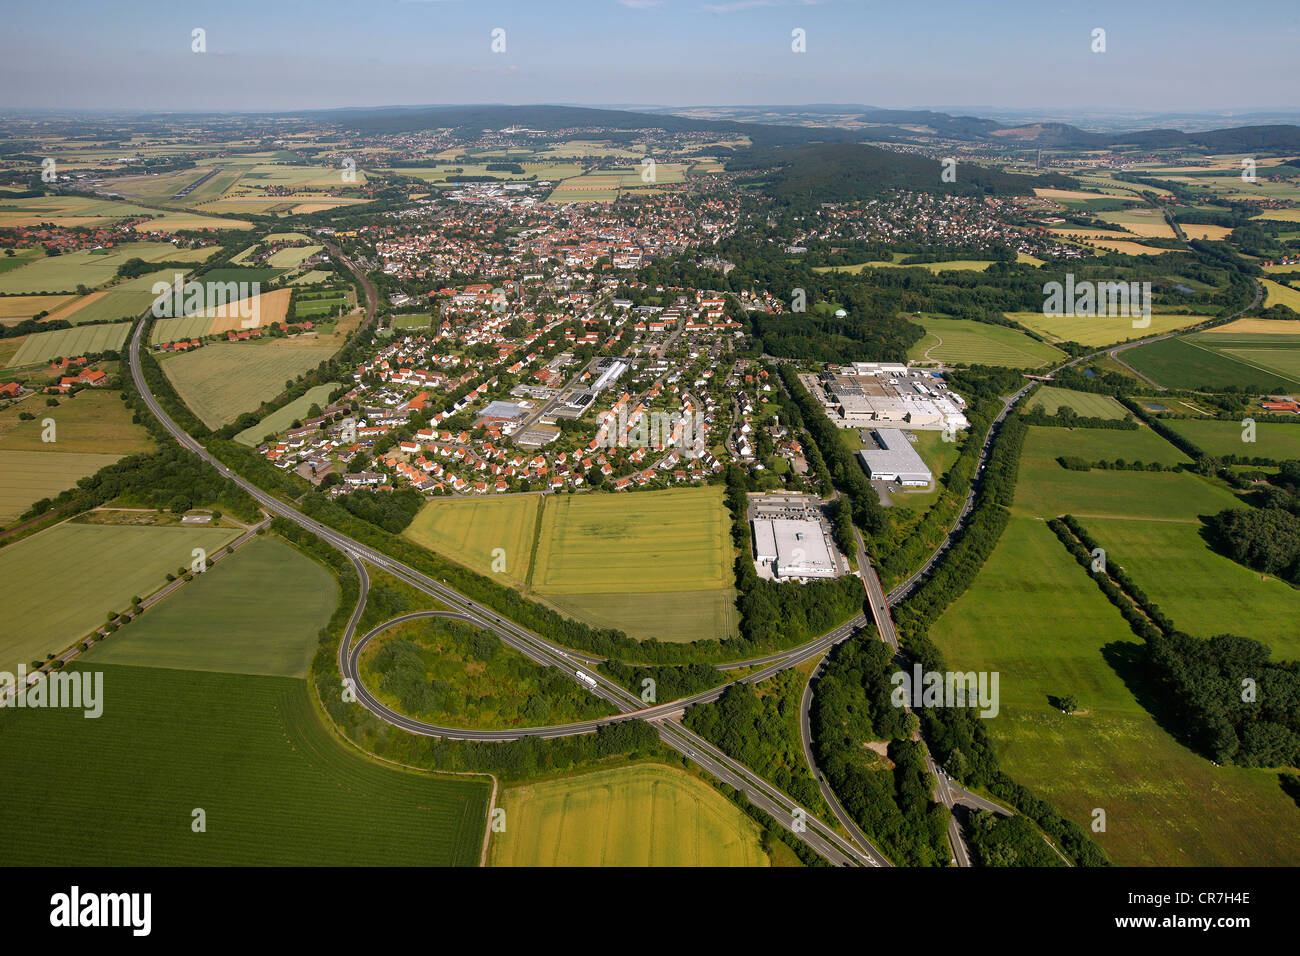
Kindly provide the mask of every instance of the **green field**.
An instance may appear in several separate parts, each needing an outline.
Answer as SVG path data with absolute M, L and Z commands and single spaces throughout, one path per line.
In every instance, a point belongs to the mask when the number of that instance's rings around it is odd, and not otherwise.
M 438 498 L 425 505 L 403 533 L 414 542 L 473 570 L 521 588 L 527 580 L 540 498 L 532 494 L 475 498 Z M 493 550 L 504 549 L 505 571 L 493 572 Z
M 22 267 L 0 273 L 0 293 L 72 292 L 81 284 L 93 289 L 113 279 L 118 268 L 132 258 L 140 258 L 147 262 L 181 259 L 185 257 L 169 243 L 140 241 L 121 244 L 110 249 L 77 251 L 34 259 Z
M 1106 551 L 1108 563 L 1121 565 L 1180 630 L 1204 638 L 1227 632 L 1259 640 L 1273 647 L 1275 660 L 1300 660 L 1300 633 L 1295 626 L 1300 617 L 1300 591 L 1271 576 L 1263 576 L 1213 551 L 1201 535 L 1201 522 L 1183 522 L 1090 518 L 1081 522 Z
M 1168 426 L 1189 439 L 1209 455 L 1218 456 L 1236 455 L 1248 458 L 1253 457 L 1271 458 L 1280 461 L 1300 458 L 1300 424 L 1256 422 L 1254 443 L 1243 442 L 1244 429 L 1240 422 L 1212 420 L 1171 420 L 1166 422 Z
M 1263 368 L 1258 368 L 1222 353 L 1196 344 L 1201 336 L 1188 336 L 1153 342 L 1122 353 L 1123 360 L 1139 372 L 1170 388 L 1215 391 L 1234 386 L 1257 392 L 1284 392 L 1300 387 L 1300 371 L 1294 378 Z
M 335 351 L 331 348 L 285 344 L 278 342 L 216 343 L 185 353 L 166 357 L 159 362 L 168 378 L 187 405 L 205 424 L 214 429 L 234 421 L 243 413 L 257 408 L 261 402 L 275 397 L 284 390 L 286 382 L 326 361 Z
M 431 322 L 431 315 L 427 313 L 421 314 L 400 315 L 392 317 L 392 328 L 397 329 L 426 328 L 430 326 Z
M 1290 382 L 1300 381 L 1300 335 L 1281 333 L 1250 332 L 1244 333 L 1222 332 L 1205 332 L 1184 337 L 1187 344 L 1210 350 L 1226 358 L 1254 368 L 1262 374 L 1276 373 Z
M 212 554 L 239 536 L 236 529 L 193 527 L 142 527 L 83 524 L 67 522 L 0 549 L 0 606 L 5 608 L 6 627 L 0 634 L 0 670 L 58 652 L 106 622 L 109 611 L 125 611 L 134 596 L 144 597 L 166 584 L 165 575 L 193 562 L 192 549 L 201 548 Z
M 203 283 L 265 283 L 283 274 L 286 270 L 277 268 L 252 266 L 254 267 L 225 267 L 214 269 L 203 274 L 202 279 Z
M 1239 499 L 1223 487 L 1208 482 L 1188 472 L 1069 471 L 1056 462 L 1058 456 L 1079 456 L 1089 461 L 1117 459 L 1174 464 L 1188 459 L 1178 450 L 1145 427 L 1134 431 L 1031 426 L 1024 445 L 1013 513 L 1047 517 L 1064 514 L 1187 519 L 1241 505 Z
M 76 306 L 74 310 L 54 317 L 62 318 L 75 325 L 106 321 L 134 320 L 151 307 L 156 297 L 147 289 L 143 291 L 119 290 L 115 288 L 101 294 L 93 293 Z
M 348 297 L 346 293 L 341 291 L 338 295 L 318 298 L 306 299 L 299 297 L 294 306 L 296 317 L 300 319 L 313 319 L 319 316 L 336 316 L 341 309 L 346 310 L 348 303 Z
M 324 249 L 322 245 L 289 246 L 280 250 L 268 257 L 266 261 L 269 266 L 276 269 L 296 268 L 306 259 Z
M 639 765 L 508 789 L 501 794 L 500 805 L 506 810 L 507 830 L 490 835 L 489 864 L 495 866 L 765 866 L 770 862 L 760 846 L 758 826 L 707 784 L 679 770 L 657 765 Z
M 970 320 L 908 317 L 910 321 L 924 327 L 927 334 L 908 350 L 908 360 L 936 360 L 948 363 L 980 364 L 1018 368 L 1037 368 L 1064 358 L 1064 353 L 1017 330 Z
M 274 676 L 305 677 L 322 628 L 327 623 L 338 600 L 338 588 L 330 572 L 276 538 L 257 538 L 221 560 L 160 604 L 95 647 L 82 657 L 83 661 Z
M 33 397 L 0 411 L 0 452 L 19 451 L 65 454 L 70 453 L 120 456 L 153 450 L 154 444 L 145 427 L 132 423 L 132 414 L 117 393 L 100 389 L 84 389 L 74 395 L 62 397 L 57 407 L 50 407 Z M 45 419 L 54 419 L 54 442 L 48 443 L 42 440 Z M 17 417 L 25 411 L 37 417 L 25 422 Z
M 303 395 L 262 419 L 259 423 L 235 435 L 235 441 L 253 447 L 259 444 L 266 436 L 286 431 L 295 420 L 301 420 L 308 417 L 307 413 L 313 404 L 323 408 L 327 405 L 330 394 L 339 387 L 340 383 L 328 383 L 310 389 Z
M 91 721 L 74 709 L 0 711 L 7 764 L 41 771 L 0 774 L 0 831 L 12 865 L 113 866 L 158 865 L 438 866 L 479 864 L 491 783 L 481 777 L 416 774 L 367 760 L 334 740 L 319 720 L 304 680 L 102 664 L 104 713 Z M 33 821 L 48 816 L 59 820 L 57 837 L 33 839 Z M 192 832 L 192 812 L 200 807 L 206 815 L 206 832 Z
M 1040 312 L 1006 312 L 1007 317 L 1038 333 L 1051 341 L 1074 341 L 1084 345 L 1099 347 L 1146 337 L 1180 329 L 1207 321 L 1211 317 L 1203 315 L 1179 315 L 1155 312 L 1149 317 L 1149 325 L 1134 328 L 1134 322 L 1145 322 L 1144 318 L 1135 319 L 1129 316 L 1047 316 Z
M 1214 766 L 1178 743 L 1139 704 L 1132 688 L 1141 682 L 1135 658 L 1138 641 L 1117 611 L 1043 522 L 1014 517 L 971 589 L 951 605 L 930 632 L 953 669 L 1000 672 L 1000 713 L 986 722 L 1003 768 L 1015 779 L 1053 803 L 1067 817 L 1088 831 L 1095 807 L 1106 811 L 1106 832 L 1091 835 L 1120 865 L 1295 865 L 1300 859 L 1300 808 L 1279 788 L 1276 772 Z M 1051 705 L 1049 697 L 1076 694 L 1082 712 L 1067 716 Z M 1206 812 L 1212 812 L 1213 826 L 1206 826 Z
M 1123 419 L 1129 411 L 1117 401 L 1109 396 L 1044 385 L 1026 401 L 1025 411 L 1031 411 L 1041 406 L 1047 415 L 1055 415 L 1059 407 L 1067 406 L 1074 410 L 1079 416 L 1118 420 Z
M 722 590 L 655 593 L 533 594 L 533 596 L 564 614 L 597 627 L 621 629 L 634 640 L 688 641 L 698 639 L 728 639 L 739 634 L 739 613 L 735 606 L 737 590 L 729 588 Z
M 77 326 L 72 328 L 36 333 L 27 336 L 22 345 L 8 363 L 8 367 L 17 367 L 47 362 L 57 357 L 74 357 L 103 352 L 120 350 L 126 341 L 132 324 L 128 323 Z
M 76 485 L 77 481 L 118 460 L 118 454 L 70 453 L 47 451 L 17 451 L 0 449 L 0 523 L 7 523 L 26 512 L 31 505 L 44 498 L 53 498 L 59 493 Z

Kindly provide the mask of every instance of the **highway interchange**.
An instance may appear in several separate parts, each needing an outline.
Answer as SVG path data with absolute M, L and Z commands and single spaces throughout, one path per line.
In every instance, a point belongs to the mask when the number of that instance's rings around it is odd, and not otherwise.
M 351 691 L 357 702 L 379 718 L 410 733 L 456 740 L 509 740 L 527 736 L 548 738 L 593 732 L 605 724 L 635 718 L 653 723 L 663 742 L 719 780 L 739 791 L 812 849 L 835 865 L 884 866 L 892 865 L 843 810 L 813 761 L 807 715 L 811 703 L 812 681 L 804 690 L 800 727 L 806 756 L 825 799 L 852 839 L 843 836 L 744 765 L 682 726 L 676 719 L 691 705 L 717 700 L 732 681 L 691 697 L 646 707 L 640 698 L 589 666 L 600 659 L 564 649 L 422 573 L 311 518 L 232 471 L 171 419 L 149 389 L 140 364 L 141 340 L 149 319 L 147 313 L 137 322 L 129 344 L 129 363 L 135 386 L 152 414 L 182 446 L 193 452 L 250 495 L 267 513 L 290 520 L 346 555 L 359 575 L 359 598 L 338 650 L 342 692 Z M 576 678 L 579 669 L 595 683 L 587 689 L 615 707 L 620 713 L 600 719 L 555 726 L 492 731 L 436 726 L 401 715 L 383 705 L 362 684 L 356 667 L 362 647 L 376 634 L 394 623 L 432 613 L 448 615 L 489 631 L 539 665 L 556 667 Z M 973 507 L 977 488 L 999 424 L 1029 390 L 1033 382 L 1008 398 L 985 439 L 975 481 L 961 512 L 940 546 L 917 572 L 886 595 L 859 539 L 859 571 L 868 595 L 868 605 L 881 638 L 900 650 L 888 604 L 905 598 L 945 551 Z M 354 644 L 355 632 L 364 610 L 369 581 L 366 562 L 445 604 L 451 611 L 407 615 L 376 627 Z M 865 615 L 859 615 L 818 638 L 791 650 L 724 666 L 729 670 L 758 666 L 759 670 L 739 680 L 753 684 L 822 654 L 866 625 Z M 927 765 L 936 778 L 936 797 L 950 808 L 957 802 L 980 805 L 981 799 L 959 788 L 938 771 L 927 751 Z M 367 323 L 373 319 L 378 297 L 363 271 L 331 245 L 330 252 L 359 278 L 367 297 Z M 957 864 L 971 864 L 955 817 L 948 828 Z M 1090 356 L 1081 356 L 1053 370 L 1049 376 Z M 1257 298 L 1244 312 L 1259 302 L 1263 290 L 1257 285 Z

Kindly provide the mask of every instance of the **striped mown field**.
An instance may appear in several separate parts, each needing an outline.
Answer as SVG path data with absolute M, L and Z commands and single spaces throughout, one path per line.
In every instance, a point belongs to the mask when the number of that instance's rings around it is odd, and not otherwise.
M 240 535 L 237 529 L 194 527 L 143 527 L 64 523 L 0 549 L 0 606 L 3 610 L 4 627 L 0 629 L 0 671 L 62 650 L 105 622 L 109 611 L 124 611 L 135 596 L 143 597 L 166 584 L 166 574 L 191 565 L 193 548 L 202 548 L 211 555 Z
M 244 412 L 257 409 L 262 401 L 273 398 L 284 390 L 286 382 L 315 367 L 333 355 L 335 348 L 311 345 L 285 344 L 276 341 L 238 344 L 218 343 L 164 358 L 160 363 L 165 373 L 189 408 L 211 429 L 234 421 Z
M 61 453 L 45 451 L 15 450 L 0 450 L 0 523 L 7 523 L 25 512 L 36 502 L 43 498 L 52 498 L 62 491 L 72 487 L 81 479 L 118 460 L 118 455 L 89 453 Z
M 88 662 L 129 664 L 258 675 L 305 677 L 321 631 L 327 623 L 338 599 L 338 586 L 327 570 L 275 537 L 258 537 L 215 564 L 157 606 L 96 645 L 80 659 Z
M 79 326 L 71 328 L 30 334 L 8 364 L 8 368 L 37 364 L 59 357 L 73 357 L 121 349 L 131 328 L 130 322 L 116 324 Z
M 540 498 L 536 495 L 512 495 L 475 498 L 438 498 L 426 504 L 403 532 L 404 536 L 425 547 L 473 570 L 515 587 L 522 587 L 528 577 Z M 493 571 L 493 551 L 499 547 L 504 553 L 504 571 Z

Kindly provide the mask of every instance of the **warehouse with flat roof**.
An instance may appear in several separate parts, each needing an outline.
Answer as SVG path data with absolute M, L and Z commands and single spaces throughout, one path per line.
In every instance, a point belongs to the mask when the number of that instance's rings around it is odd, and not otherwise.
M 895 481 L 904 486 L 929 486 L 932 480 L 932 473 L 903 431 L 896 429 L 873 429 L 872 434 L 880 448 L 858 451 L 869 478 L 874 480 Z
M 775 577 L 837 577 L 838 565 L 826 541 L 826 535 L 819 520 L 805 519 L 756 517 L 752 522 L 754 534 L 755 558 L 757 566 L 770 568 Z

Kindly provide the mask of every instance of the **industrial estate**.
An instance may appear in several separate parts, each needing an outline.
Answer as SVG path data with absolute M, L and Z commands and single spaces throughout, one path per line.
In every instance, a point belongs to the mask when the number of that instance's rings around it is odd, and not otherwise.
M 1286 123 L 1111 127 L 854 106 L 605 109 L 523 104 L 183 114 L 0 110 L 0 739 L 0 830 L 12 866 L 259 866 L 1214 867 L 1300 864 L 1300 127 Z M 1054 282 L 1074 296 L 1067 311 L 1048 307 Z M 55 839 L 30 837 L 46 817 L 57 821 Z

